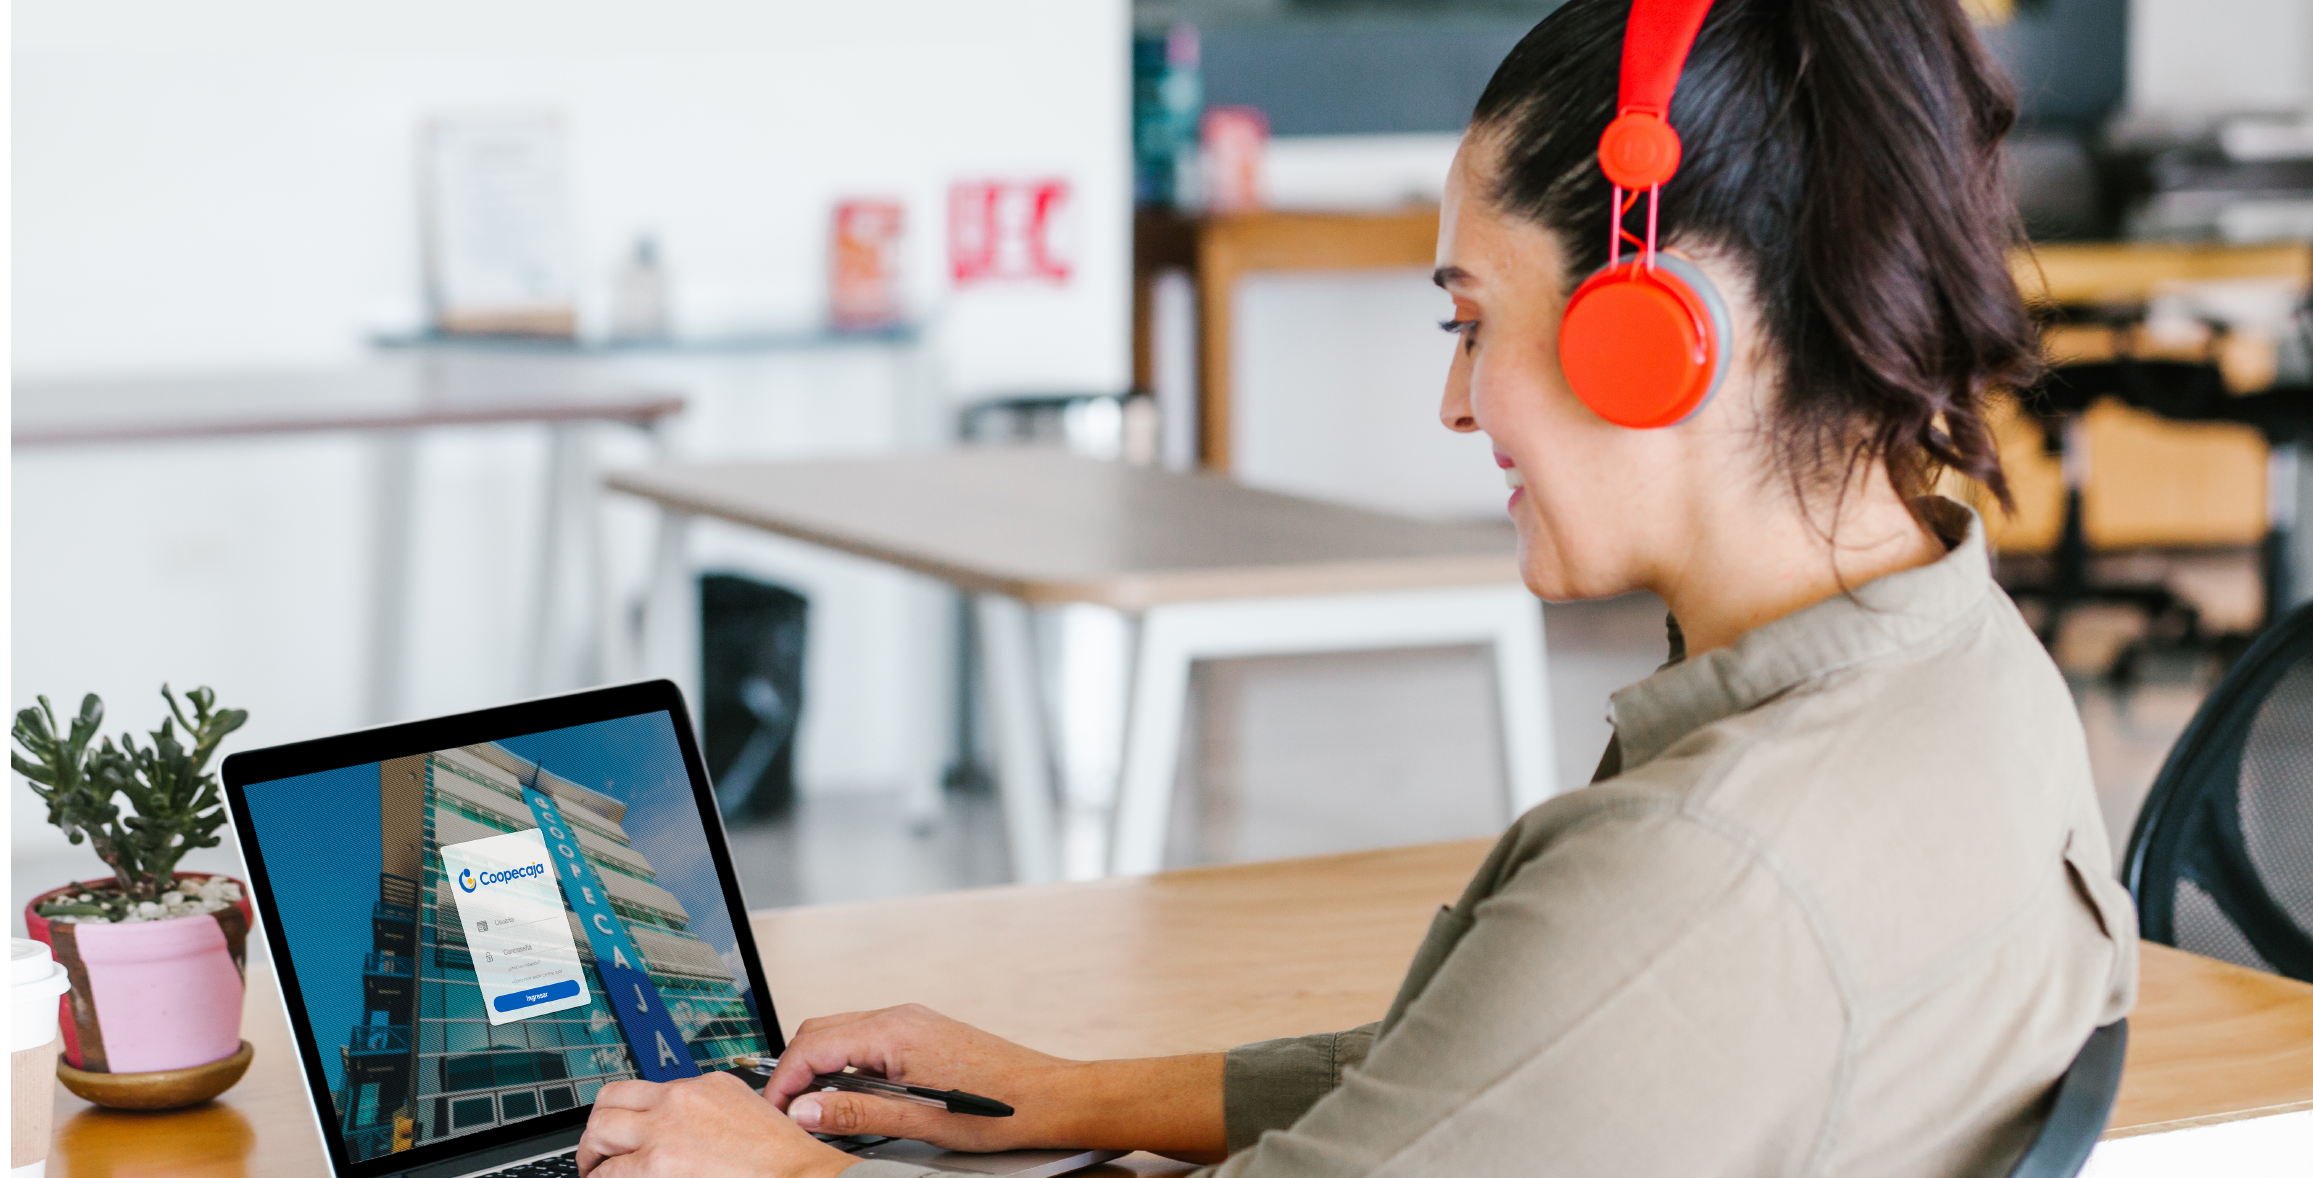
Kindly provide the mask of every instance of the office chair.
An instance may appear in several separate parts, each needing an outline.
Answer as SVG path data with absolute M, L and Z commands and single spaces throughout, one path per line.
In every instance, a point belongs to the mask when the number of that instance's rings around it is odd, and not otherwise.
M 2253 642 L 2204 702 L 2166 761 L 2137 819 L 2123 861 L 2123 880 L 2136 901 L 2142 938 L 2293 978 L 2313 982 L 2313 826 L 2313 602 L 2290 611 Z
M 2120 1080 L 2127 1041 L 2127 1022 L 2124 1018 L 2094 1031 L 2058 1082 L 2047 1119 L 2009 1178 L 2072 1178 L 2080 1172 L 2110 1118 Z
M 2043 598 L 2046 606 L 2039 636 L 2052 647 L 2067 614 L 2078 604 L 2093 600 L 2129 605 L 2145 614 L 2153 634 L 2187 650 L 2211 650 L 2227 665 L 2247 646 L 2250 635 L 2204 634 L 2197 608 L 2163 584 L 2103 583 L 2090 579 L 2083 495 L 2087 470 L 2072 437 L 2090 406 L 2105 397 L 2176 422 L 2231 422 L 2256 428 L 2276 450 L 2276 461 L 2290 446 L 2301 450 L 2313 437 L 2313 384 L 2281 384 L 2259 394 L 2230 394 L 2216 363 L 2142 359 L 2124 354 L 2116 360 L 2059 365 L 2023 397 L 2022 407 L 2041 423 L 2049 454 L 2066 459 L 2064 523 L 2044 580 L 2009 582 L 2011 596 Z M 2275 513 L 2258 553 L 2268 623 L 2295 597 L 2290 554 L 2300 522 L 2293 518 L 2294 502 L 2274 498 Z M 2147 639 L 2125 647 L 2107 676 L 2118 687 L 2132 686 Z

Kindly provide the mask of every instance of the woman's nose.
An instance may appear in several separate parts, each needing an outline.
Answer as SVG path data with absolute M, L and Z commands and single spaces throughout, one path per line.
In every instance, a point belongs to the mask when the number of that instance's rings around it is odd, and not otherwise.
M 1449 375 L 1441 403 L 1440 418 L 1443 425 L 1451 431 L 1463 433 L 1476 432 L 1478 428 L 1470 402 L 1466 380 L 1458 371 Z

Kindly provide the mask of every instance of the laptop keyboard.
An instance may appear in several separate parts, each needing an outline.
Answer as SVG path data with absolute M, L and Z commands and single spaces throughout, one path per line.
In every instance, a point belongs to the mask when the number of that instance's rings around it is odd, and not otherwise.
M 468 1178 L 578 1178 L 574 1147 L 565 1152 L 524 1161 L 504 1168 L 480 1171 Z M 813 1134 L 816 1139 L 846 1153 L 856 1153 L 893 1139 L 885 1136 L 863 1135 L 841 1137 Z
M 575 1160 L 575 1147 L 568 1151 L 525 1161 L 503 1169 L 483 1171 L 471 1178 L 577 1178 L 578 1172 Z

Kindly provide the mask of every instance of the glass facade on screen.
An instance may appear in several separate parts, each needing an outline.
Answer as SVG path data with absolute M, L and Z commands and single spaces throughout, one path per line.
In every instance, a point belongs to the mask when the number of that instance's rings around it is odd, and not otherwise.
M 488 1020 L 438 848 L 537 826 L 521 792 L 525 783 L 552 796 L 609 895 L 609 905 L 647 961 L 648 974 L 700 1071 L 715 1070 L 767 1049 L 730 965 L 690 931 L 690 914 L 657 883 L 651 864 L 635 850 L 621 824 L 626 807 L 606 794 L 544 770 L 496 745 L 479 745 L 379 763 L 384 854 L 363 976 L 363 1018 L 341 1046 L 344 1082 L 334 1103 L 353 1158 L 364 1159 L 590 1102 L 603 1083 L 637 1077 L 634 1060 L 587 949 L 587 932 L 565 898 L 565 912 L 583 962 L 591 1004 L 493 1027 Z

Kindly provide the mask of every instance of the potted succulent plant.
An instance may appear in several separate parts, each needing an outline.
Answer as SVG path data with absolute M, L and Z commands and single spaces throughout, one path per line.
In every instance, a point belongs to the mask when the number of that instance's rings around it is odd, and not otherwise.
M 139 1108 L 178 1107 L 208 1099 L 230 1087 L 246 1069 L 251 1049 L 239 1036 L 250 911 L 242 884 L 226 877 L 174 871 L 188 850 L 219 845 L 225 815 L 217 780 L 206 768 L 220 741 L 246 721 L 246 711 L 215 708 L 214 692 L 204 686 L 187 694 L 190 714 L 165 684 L 161 690 L 171 713 L 141 746 L 130 736 L 98 738 L 105 713 L 100 698 L 90 693 L 68 725 L 60 724 L 46 696 L 15 716 L 13 765 L 47 806 L 49 819 L 76 845 L 86 840 L 113 875 L 56 888 L 33 899 L 24 911 L 29 934 L 49 946 L 72 980 L 60 1017 L 65 1049 L 57 1069 L 64 1086 L 99 1104 Z

